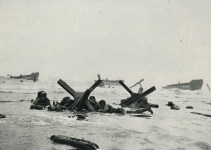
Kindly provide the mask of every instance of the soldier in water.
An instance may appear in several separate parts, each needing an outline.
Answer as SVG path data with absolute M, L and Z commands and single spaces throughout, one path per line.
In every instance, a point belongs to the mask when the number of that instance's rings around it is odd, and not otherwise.
M 143 92 L 143 88 L 141 84 L 142 83 L 139 83 L 140 87 L 139 86 L 138 94 L 142 94 Z
M 127 114 L 126 113 L 124 109 L 122 108 L 114 108 L 110 105 L 105 103 L 107 102 L 104 100 L 100 100 L 99 103 L 99 108 L 100 106 L 99 112 L 106 113 L 117 113 L 123 115 Z
M 38 96 L 34 102 L 32 103 L 35 105 L 37 105 L 45 107 L 49 105 L 50 105 L 50 101 L 47 97 L 47 93 L 44 91 L 40 91 L 39 93 L 38 91 Z

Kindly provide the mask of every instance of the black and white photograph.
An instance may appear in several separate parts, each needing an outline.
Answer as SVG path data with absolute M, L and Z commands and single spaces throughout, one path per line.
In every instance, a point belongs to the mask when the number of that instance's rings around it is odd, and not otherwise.
M 0 150 L 211 150 L 211 39 L 211 0 L 95 0 L 0 0 Z

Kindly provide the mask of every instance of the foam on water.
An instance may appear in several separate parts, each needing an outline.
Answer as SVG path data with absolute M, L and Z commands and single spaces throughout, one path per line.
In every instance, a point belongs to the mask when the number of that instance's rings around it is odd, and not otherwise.
M 123 116 L 114 114 L 90 113 L 86 114 L 87 121 L 79 121 L 74 117 L 69 117 L 75 115 L 69 111 L 61 112 L 50 112 L 46 110 L 30 110 L 30 100 L 35 98 L 39 90 L 43 90 L 47 91 L 49 99 L 59 101 L 66 96 L 72 97 L 55 82 L 8 82 L 1 84 L 0 91 L 0 113 L 8 116 L 0 121 L 0 149 L 50 149 L 54 150 L 59 149 L 70 149 L 70 147 L 65 145 L 57 144 L 52 143 L 49 138 L 53 134 L 64 135 L 81 139 L 82 138 L 93 142 L 99 145 L 102 150 L 126 150 L 131 149 L 135 150 L 146 149 L 170 149 L 174 150 L 189 149 L 210 149 L 211 130 L 210 126 L 211 118 L 200 115 L 193 114 L 190 112 L 198 112 L 206 114 L 210 114 L 211 108 L 210 102 L 211 94 L 206 91 L 191 91 L 169 90 L 159 89 L 148 96 L 149 102 L 159 104 L 159 109 L 153 109 L 154 113 L 153 116 L 147 112 L 145 114 L 153 117 L 136 116 L 127 114 Z M 98 88 L 92 93 L 98 100 L 103 99 L 115 107 L 120 107 L 117 105 L 113 105 L 113 103 L 120 103 L 120 100 L 129 96 L 131 96 L 121 87 L 113 88 Z M 88 82 L 82 83 L 67 81 L 76 91 L 83 91 L 90 87 L 93 83 Z M 180 107 L 180 110 L 172 110 L 166 105 L 169 101 L 173 101 L 176 105 Z M 194 109 L 186 109 L 185 106 L 193 106 Z

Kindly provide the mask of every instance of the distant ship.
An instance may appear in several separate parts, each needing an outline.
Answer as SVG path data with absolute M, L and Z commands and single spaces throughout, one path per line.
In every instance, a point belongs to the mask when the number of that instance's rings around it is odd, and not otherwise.
M 203 79 L 198 79 L 196 80 L 191 80 L 190 82 L 184 83 L 173 84 L 162 87 L 162 88 L 169 89 L 176 88 L 182 90 L 189 90 L 193 91 L 196 90 L 200 90 L 202 87 L 203 83 Z
M 102 80 L 99 74 L 98 75 L 98 79 L 103 81 L 101 83 L 99 86 L 100 87 L 111 86 L 120 85 L 119 82 L 120 81 L 124 82 L 124 80 L 108 80 L 106 77 L 105 81 L 103 78 Z M 96 81 L 96 80 L 95 79 L 95 81 Z
M 37 72 L 33 73 L 29 74 L 31 75 L 26 75 L 14 76 L 10 76 L 10 78 L 15 79 L 20 79 L 31 80 L 35 82 L 38 81 L 39 73 L 40 72 Z

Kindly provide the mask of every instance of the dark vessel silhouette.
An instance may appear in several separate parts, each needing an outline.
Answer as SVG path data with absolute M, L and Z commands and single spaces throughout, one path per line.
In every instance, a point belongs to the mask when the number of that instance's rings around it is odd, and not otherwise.
M 203 83 L 203 79 L 198 79 L 194 80 L 189 81 L 191 82 L 183 83 L 173 84 L 162 87 L 162 88 L 166 89 L 170 89 L 175 88 L 182 90 L 189 90 L 193 91 L 196 90 L 200 90 L 202 87 Z
M 26 75 L 14 76 L 10 76 L 10 78 L 15 79 L 20 79 L 31 80 L 35 82 L 38 81 L 39 73 L 40 72 L 37 72 L 33 73 L 29 74 L 31 75 Z
M 102 81 L 99 86 L 100 87 L 111 86 L 120 85 L 119 82 L 120 81 L 124 82 L 124 80 L 108 80 L 107 78 L 105 79 L 101 79 L 100 75 L 98 73 L 98 79 L 101 80 L 102 80 Z M 96 81 L 96 80 L 95 79 L 95 81 Z

